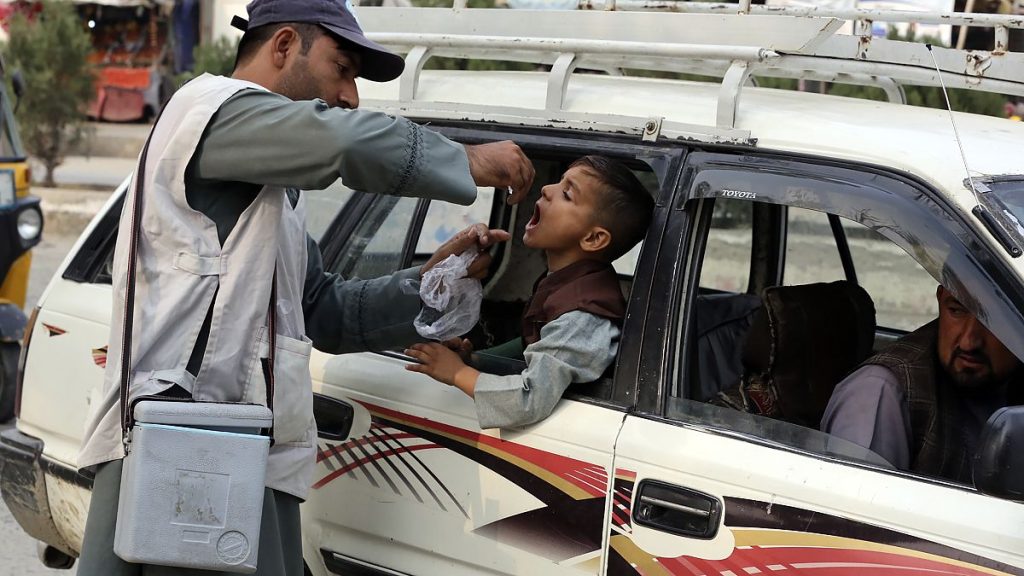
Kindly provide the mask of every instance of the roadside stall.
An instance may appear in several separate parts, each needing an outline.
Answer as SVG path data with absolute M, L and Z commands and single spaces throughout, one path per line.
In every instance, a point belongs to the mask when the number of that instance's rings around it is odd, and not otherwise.
M 171 31 L 170 20 L 173 1 L 127 0 L 104 0 L 100 2 L 79 2 L 75 0 L 79 14 L 91 31 L 94 49 L 89 61 L 97 66 L 96 97 L 88 111 L 90 116 L 100 120 L 113 121 L 129 121 L 144 120 L 156 114 L 160 109 L 164 71 L 169 58 L 168 49 Z

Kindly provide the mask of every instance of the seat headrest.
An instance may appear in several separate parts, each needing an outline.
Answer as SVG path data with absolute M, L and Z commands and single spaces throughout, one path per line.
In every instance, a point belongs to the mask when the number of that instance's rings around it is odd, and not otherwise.
M 852 369 L 869 356 L 873 347 L 875 327 L 875 310 L 871 298 L 863 288 L 844 280 L 830 283 L 769 287 L 762 294 L 763 307 L 756 313 L 748 335 L 743 355 L 744 372 L 743 388 L 749 402 L 756 405 L 756 410 L 765 415 L 808 426 L 817 427 L 835 385 Z

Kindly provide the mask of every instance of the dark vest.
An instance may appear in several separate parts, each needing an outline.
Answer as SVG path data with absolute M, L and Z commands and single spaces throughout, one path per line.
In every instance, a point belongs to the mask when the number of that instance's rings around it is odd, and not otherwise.
M 940 366 L 937 351 L 938 320 L 936 320 L 907 335 L 866 361 L 861 365 L 876 364 L 889 369 L 896 376 L 908 402 L 912 440 L 911 453 L 911 470 L 930 476 L 946 478 L 968 485 L 972 484 L 972 454 L 964 439 L 969 436 L 975 439 L 980 430 L 968 425 L 961 412 L 962 396 Z
M 525 345 L 533 344 L 540 339 L 541 328 L 549 322 L 570 311 L 581 310 L 609 320 L 621 327 L 625 313 L 626 303 L 621 290 L 617 274 L 609 263 L 595 260 L 582 260 L 542 277 L 535 287 L 533 295 L 522 317 L 522 335 Z

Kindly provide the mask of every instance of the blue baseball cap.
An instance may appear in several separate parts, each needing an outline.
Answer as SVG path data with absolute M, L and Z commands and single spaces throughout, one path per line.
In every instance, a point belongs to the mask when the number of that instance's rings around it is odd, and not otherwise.
M 244 31 L 270 24 L 281 23 L 313 23 L 318 24 L 333 35 L 346 41 L 348 45 L 343 47 L 360 53 L 362 57 L 360 76 L 372 81 L 383 82 L 392 80 L 400 76 L 404 68 L 404 59 L 365 37 L 355 17 L 347 0 L 253 0 L 247 6 L 248 20 L 235 16 L 231 23 L 234 27 Z

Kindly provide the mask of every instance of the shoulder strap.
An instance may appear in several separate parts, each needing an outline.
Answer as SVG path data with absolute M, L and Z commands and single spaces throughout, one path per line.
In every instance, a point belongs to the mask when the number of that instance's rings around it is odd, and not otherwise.
M 136 172 L 134 191 L 132 198 L 132 210 L 129 252 L 127 266 L 127 276 L 122 335 L 121 364 L 121 372 L 119 388 L 122 440 L 126 445 L 128 433 L 133 424 L 129 403 L 130 369 L 134 309 L 136 286 L 136 268 L 143 204 L 143 184 L 145 177 L 145 170 L 150 143 L 163 111 L 154 123 L 141 154 L 138 168 Z M 268 308 L 269 348 L 268 358 L 262 360 L 267 390 L 267 406 L 273 412 L 274 378 L 274 363 L 276 343 L 276 281 L 277 277 L 275 264 L 275 271 L 272 279 L 271 296 Z M 269 432 L 273 438 L 273 427 Z

